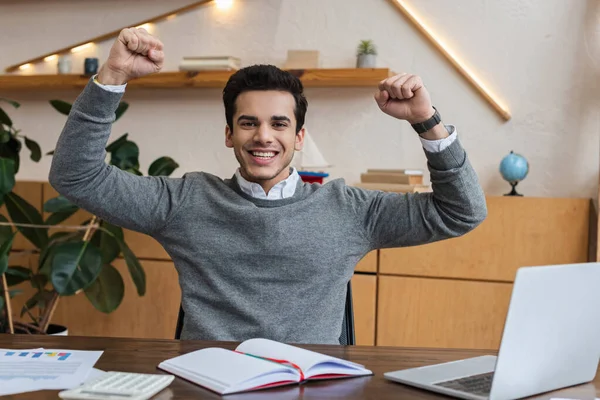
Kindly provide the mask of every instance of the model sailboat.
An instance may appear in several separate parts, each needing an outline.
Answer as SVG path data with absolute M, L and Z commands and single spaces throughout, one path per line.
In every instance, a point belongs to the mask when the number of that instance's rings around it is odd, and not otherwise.
M 292 164 L 297 170 L 300 176 L 304 182 L 313 183 L 323 183 L 323 179 L 329 176 L 329 174 L 321 170 L 333 166 L 326 160 L 307 130 L 305 132 L 303 149 L 295 153 L 295 156 Z

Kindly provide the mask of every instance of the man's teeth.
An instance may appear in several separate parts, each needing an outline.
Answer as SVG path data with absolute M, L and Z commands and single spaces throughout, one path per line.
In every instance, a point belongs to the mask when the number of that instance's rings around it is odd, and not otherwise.
M 271 158 L 275 156 L 275 153 L 273 152 L 258 152 L 254 151 L 253 150 L 252 155 L 256 157 L 267 158 Z

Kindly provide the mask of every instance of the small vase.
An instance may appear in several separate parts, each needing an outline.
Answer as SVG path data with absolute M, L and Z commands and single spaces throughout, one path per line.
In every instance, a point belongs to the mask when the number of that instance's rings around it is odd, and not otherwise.
M 67 74 L 71 73 L 72 67 L 72 63 L 70 57 L 66 56 L 60 56 L 58 59 L 57 66 L 58 74 Z
M 375 68 L 376 64 L 376 55 L 374 54 L 362 54 L 357 56 L 357 68 Z

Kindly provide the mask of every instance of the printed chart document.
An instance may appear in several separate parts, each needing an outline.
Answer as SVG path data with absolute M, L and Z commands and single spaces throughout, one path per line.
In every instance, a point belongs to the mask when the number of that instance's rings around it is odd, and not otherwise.
M 74 388 L 82 384 L 93 372 L 93 367 L 104 351 L 85 351 L 50 349 L 37 348 L 39 349 L 0 349 L 0 395 L 5 395 L 42 390 L 57 390 Z
M 372 375 L 372 371 L 359 364 L 271 340 L 258 338 L 248 340 L 242 343 L 233 351 L 220 348 L 206 348 L 163 361 L 159 364 L 159 368 L 221 394 L 226 394 L 256 390 L 285 385 L 296 384 L 312 380 L 344 378 Z

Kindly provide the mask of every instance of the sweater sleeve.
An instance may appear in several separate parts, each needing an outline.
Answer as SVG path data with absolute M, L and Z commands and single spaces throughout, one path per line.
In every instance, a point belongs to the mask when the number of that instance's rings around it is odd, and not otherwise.
M 441 152 L 425 152 L 428 162 L 433 192 L 424 193 L 396 193 L 368 190 L 347 186 L 346 195 L 350 202 L 355 213 L 359 227 L 363 232 L 372 249 L 409 246 L 423 244 L 463 235 L 478 226 L 487 216 L 486 199 L 477 177 L 459 140 L 457 139 Z
M 175 178 L 144 176 L 138 176 L 106 163 L 106 146 L 115 117 L 115 112 L 123 94 L 104 90 L 90 80 L 74 103 L 58 141 L 53 158 L 48 181 L 59 193 L 83 209 L 96 215 L 104 220 L 119 226 L 144 233 L 151 234 L 164 226 L 184 197 L 185 178 Z

